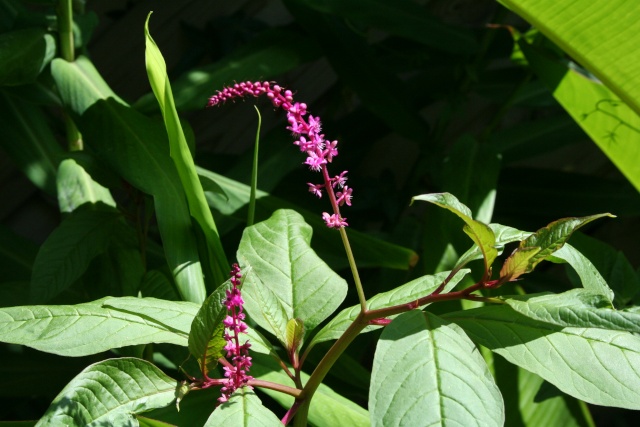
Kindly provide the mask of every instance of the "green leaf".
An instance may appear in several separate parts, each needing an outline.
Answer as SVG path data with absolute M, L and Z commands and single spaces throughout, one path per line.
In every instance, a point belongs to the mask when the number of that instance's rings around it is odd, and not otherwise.
M 359 267 L 382 267 L 405 270 L 417 263 L 418 256 L 414 251 L 370 236 L 349 228 L 347 232 L 354 252 L 357 256 Z M 341 238 L 334 230 L 328 229 L 318 213 L 306 210 L 276 197 L 271 196 L 264 191 L 256 190 L 257 207 L 264 218 L 271 215 L 274 211 L 281 208 L 292 209 L 302 215 L 307 223 L 312 226 L 316 233 L 314 243 L 320 241 L 319 248 L 323 248 L 323 259 L 327 260 L 331 257 L 332 265 L 338 264 L 348 267 L 343 254 L 344 248 Z M 216 181 L 224 191 L 224 195 L 216 194 L 207 195 L 211 207 L 225 216 L 239 216 L 238 211 L 249 203 L 250 193 L 250 187 L 247 185 L 207 170 L 198 167 L 198 174 Z
M 511 227 L 498 224 L 488 224 L 494 233 L 496 239 L 494 247 L 497 251 L 498 255 L 502 254 L 503 249 L 506 244 L 522 240 L 532 234 L 531 232 L 524 232 Z M 474 260 L 483 258 L 483 254 L 481 250 L 477 245 L 474 245 L 461 256 L 456 264 L 456 268 L 459 268 Z
M 179 291 L 183 299 L 194 302 L 203 302 L 206 294 L 200 259 L 197 249 L 196 239 L 183 189 L 174 165 L 169 157 L 165 131 L 156 123 L 131 109 L 111 101 L 98 101 L 86 111 L 78 123 L 85 140 L 109 166 L 138 189 L 154 196 L 154 205 L 167 262 L 171 268 Z
M 169 405 L 175 398 L 175 390 L 178 383 L 149 362 L 132 358 L 122 358 L 103 361 L 89 366 L 71 381 L 57 396 L 36 426 L 58 425 L 75 426 L 101 425 L 134 426 L 138 424 L 133 415 Z
M 575 427 L 595 427 L 586 408 L 586 404 L 563 393 L 537 375 L 510 363 L 497 354 L 492 354 L 496 382 L 502 393 L 505 403 L 505 426 L 524 427 L 552 426 Z M 555 394 L 542 395 L 542 391 L 553 389 Z
M 197 360 L 201 371 L 204 376 L 208 376 L 209 371 L 215 367 L 219 358 L 224 355 L 223 349 L 227 343 L 223 336 L 225 327 L 222 322 L 228 313 L 225 304 L 226 296 L 226 292 L 232 288 L 230 281 L 227 281 L 215 290 L 205 301 L 194 318 L 190 330 L 188 344 L 189 351 Z M 243 340 L 242 344 L 247 341 Z
M 579 277 L 584 288 L 598 293 L 604 296 L 611 302 L 614 298 L 614 294 L 612 290 L 591 261 L 569 244 L 565 244 L 562 248 L 553 253 L 552 257 L 566 262 L 571 265 Z
M 312 330 L 338 308 L 346 295 L 348 286 L 346 282 L 323 262 L 310 247 L 312 229 L 297 212 L 288 210 L 277 210 L 270 219 L 246 228 L 238 249 L 237 257 L 243 268 L 250 266 L 252 269 L 245 278 L 243 289 L 246 310 L 254 321 L 277 337 L 282 343 L 286 345 L 286 326 L 289 319 L 297 318 L 302 321 L 307 332 Z
M 415 310 L 401 315 L 385 328 L 377 345 L 373 363 L 369 403 L 372 426 L 429 425 L 456 426 L 503 426 L 505 417 L 502 397 L 484 360 L 475 346 L 460 327 L 449 323 L 429 313 Z
M 131 345 L 154 343 L 167 343 L 186 346 L 189 327 L 198 307 L 185 302 L 173 302 L 149 299 L 125 298 L 116 299 L 107 297 L 93 302 L 75 305 L 35 306 L 9 307 L 0 309 L 0 341 L 28 346 L 38 350 L 65 356 L 81 356 L 99 353 L 110 349 Z
M 583 328 L 558 326 L 528 318 L 520 314 L 507 305 L 473 309 L 444 315 L 445 319 L 453 321 L 462 327 L 473 340 L 499 354 L 511 362 L 540 376 L 564 392 L 577 398 L 593 404 L 640 410 L 640 374 L 636 368 L 640 362 L 640 338 L 631 332 L 613 331 L 591 327 Z
M 380 293 L 371 298 L 367 302 L 367 306 L 369 310 L 377 309 L 414 302 L 420 298 L 429 295 L 445 282 L 451 272 L 447 271 L 432 275 L 426 275 L 409 282 L 390 291 Z M 360 305 L 355 305 L 343 310 L 326 324 L 313 338 L 309 346 L 325 341 L 339 338 L 353 321 L 355 320 L 361 309 Z M 445 285 L 441 293 L 446 293 L 455 287 L 471 270 L 466 269 L 458 271 Z M 362 332 L 368 332 L 380 328 L 380 326 L 371 325 L 364 328 Z
M 463 204 L 454 196 L 448 193 L 435 193 L 416 196 L 412 198 L 412 203 L 416 200 L 429 202 L 446 209 L 452 212 L 462 219 L 465 223 L 464 231 L 482 251 L 485 262 L 485 271 L 488 271 L 499 253 L 495 247 L 496 241 L 495 236 L 492 230 L 488 225 L 472 219 L 472 213 L 468 207 Z
M 82 115 L 85 111 L 99 100 L 111 98 L 123 105 L 127 104 L 115 94 L 104 80 L 91 61 L 87 58 L 83 56 L 78 56 L 75 61 L 71 63 L 59 58 L 52 61 L 51 68 L 51 72 L 64 104 L 73 112 L 78 115 Z
M 322 426 L 342 426 L 365 427 L 370 425 L 369 414 L 364 408 L 337 393 L 326 385 L 320 384 L 314 395 L 309 408 L 308 420 L 311 425 Z M 261 380 L 274 382 L 294 387 L 294 383 L 289 376 L 285 374 L 279 364 L 273 358 L 262 355 L 255 355 L 252 360 L 251 375 Z M 269 389 L 262 389 L 263 392 L 276 401 L 284 408 L 290 408 L 294 401 L 292 396 Z M 300 377 L 303 384 L 308 381 L 309 375 L 301 370 Z
M 81 116 L 77 123 L 87 145 L 91 147 L 105 163 L 138 189 L 154 196 L 155 207 L 167 261 L 172 270 L 179 291 L 183 299 L 196 302 L 204 302 L 206 291 L 196 241 L 184 192 L 174 165 L 170 158 L 166 132 L 155 122 L 127 107 L 123 101 L 116 97 L 89 61 L 80 56 L 73 64 L 60 59 L 52 62 L 52 73 L 64 102 L 72 111 Z
M 19 85 L 33 82 L 44 68 L 53 58 L 56 52 L 56 46 L 54 37 L 41 29 L 35 28 L 28 28 L 1 34 L 0 35 L 0 86 L 13 85 Z
M 578 62 L 590 70 L 614 92 L 640 114 L 640 77 L 635 71 L 636 59 L 630 53 L 640 41 L 637 4 L 621 0 L 577 0 L 566 4 L 551 0 L 541 0 L 534 2 L 523 0 L 499 0 L 505 5 L 528 21 Z
M 165 274 L 157 270 L 148 270 L 144 275 L 141 282 L 139 291 L 142 297 L 153 297 L 166 300 L 179 301 L 180 297 L 176 291 L 173 285 Z
M 623 252 L 604 242 L 581 233 L 575 233 L 572 237 L 572 246 L 592 262 L 602 276 L 604 281 L 608 284 L 615 293 L 614 306 L 620 308 L 626 306 L 640 290 L 640 279 L 636 274 L 635 270 Z
M 250 427 L 281 427 L 282 424 L 276 415 L 264 406 L 254 392 L 244 387 L 235 392 L 232 396 L 229 401 L 217 407 L 203 427 L 218 427 L 239 426 Z
M 138 422 L 140 427 L 178 427 L 178 426 L 161 421 L 149 418 L 142 416 L 136 415 L 136 419 Z
M 561 248 L 575 230 L 594 220 L 607 216 L 614 217 L 612 214 L 607 213 L 577 218 L 566 218 L 555 221 L 544 227 L 520 242 L 519 247 L 506 259 L 500 272 L 500 279 L 502 283 L 514 280 L 523 274 L 531 272 L 539 263 Z
M 72 285 L 85 271 L 94 257 L 105 251 L 117 227 L 122 226 L 122 216 L 118 211 L 110 207 L 101 204 L 87 206 L 70 214 L 51 234 L 41 247 L 34 262 L 30 293 L 31 302 L 38 303 L 47 301 Z
M 286 328 L 285 347 L 290 354 L 298 352 L 300 347 L 302 344 L 305 330 L 302 321 L 298 319 L 290 319 L 287 323 Z
M 521 46 L 531 66 L 553 93 L 554 97 L 632 184 L 640 191 L 640 168 L 634 160 L 640 153 L 638 146 L 640 139 L 640 104 L 635 100 L 629 98 L 629 91 L 633 91 L 628 81 L 620 82 L 625 88 L 611 86 L 605 81 L 606 86 L 579 72 L 575 68 L 554 60 L 523 42 Z M 613 66 L 618 66 L 617 61 Z
M 538 296 L 534 295 L 529 296 L 508 298 L 504 301 L 515 310 L 526 317 L 543 322 L 565 327 L 584 327 L 633 332 L 640 333 L 640 313 L 630 312 L 612 309 L 610 300 L 598 292 L 578 288 L 559 294 L 551 294 Z
M 71 212 L 80 206 L 86 203 L 96 203 L 101 202 L 109 206 L 116 207 L 116 203 L 111 195 L 110 191 L 106 188 L 94 181 L 84 168 L 73 159 L 65 159 L 60 164 L 58 168 L 57 181 L 58 204 L 61 212 Z
M 170 148 L 170 155 L 174 163 L 186 195 L 190 212 L 204 232 L 209 253 L 209 260 L 214 275 L 213 279 L 216 284 L 223 283 L 230 268 L 222 247 L 219 235 L 196 171 L 194 161 L 188 146 L 174 103 L 165 63 L 161 53 L 151 36 L 148 27 L 151 11 L 145 24 L 146 56 L 146 69 L 154 93 L 160 106 L 168 136 Z
M 40 109 L 31 103 L 0 90 L 0 126 L 3 130 L 3 136 L 0 140 L 0 146 L 11 158 L 16 165 L 29 179 L 34 185 L 52 195 L 56 194 L 56 175 L 59 161 L 63 154 L 63 150 L 55 139 L 54 134 L 48 123 L 48 119 Z

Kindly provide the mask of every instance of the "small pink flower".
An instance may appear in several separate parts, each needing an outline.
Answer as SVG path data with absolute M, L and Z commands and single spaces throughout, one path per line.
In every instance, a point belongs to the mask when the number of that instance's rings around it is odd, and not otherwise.
M 346 183 L 347 180 L 346 175 L 349 171 L 344 171 L 337 175 L 331 179 L 332 183 L 332 185 L 335 189 L 336 186 L 340 188 L 343 188 Z
M 304 164 L 307 164 L 311 170 L 318 172 L 321 170 L 322 166 L 323 165 L 327 163 L 327 161 L 316 153 L 312 151 L 308 151 L 310 152 L 307 152 L 308 156 Z
M 320 198 L 322 197 L 322 190 L 324 187 L 324 185 L 322 184 L 317 184 L 307 183 L 309 187 L 309 192 L 310 192 Z
M 349 186 L 344 186 L 344 188 L 342 192 L 340 192 L 336 193 L 337 200 L 336 200 L 339 205 L 341 206 L 345 204 L 346 204 L 351 207 L 352 193 L 352 188 L 347 187 Z
M 330 215 L 329 213 L 325 212 L 324 212 L 322 216 L 328 228 L 340 228 L 348 226 L 348 224 L 345 219 L 342 218 L 335 214 Z
M 333 157 L 334 157 L 338 155 L 338 151 L 336 147 L 338 142 L 339 141 L 335 140 L 331 142 L 327 141 L 326 148 L 324 152 L 324 156 L 327 160 L 328 162 L 332 162 Z

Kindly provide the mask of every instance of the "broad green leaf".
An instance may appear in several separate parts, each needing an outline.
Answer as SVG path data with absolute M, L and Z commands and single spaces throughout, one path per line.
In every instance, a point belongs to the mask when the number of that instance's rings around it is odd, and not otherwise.
M 55 229 L 42 246 L 34 262 L 30 293 L 30 298 L 33 303 L 39 303 L 46 302 L 64 290 L 70 287 L 85 271 L 94 257 L 105 251 L 117 228 L 123 226 L 122 216 L 117 210 L 102 204 L 88 206 L 72 213 Z
M 506 298 L 506 303 L 521 314 L 535 320 L 560 326 L 575 327 L 584 327 L 633 332 L 640 333 L 640 313 L 612 309 L 610 301 L 600 293 L 585 289 L 579 288 L 559 294 L 551 294 L 538 296 L 532 295 L 521 297 Z
M 369 403 L 372 426 L 430 425 L 453 426 L 503 426 L 505 417 L 502 396 L 481 354 L 461 328 L 429 313 L 415 310 L 401 315 L 385 328 L 377 345 L 373 363 Z
M 518 248 L 506 259 L 500 272 L 500 279 L 503 283 L 514 280 L 523 274 L 531 272 L 539 263 L 561 248 L 575 230 L 594 220 L 607 216 L 614 217 L 613 215 L 607 213 L 577 218 L 566 218 L 555 221 L 537 231 L 521 241 Z
M 89 366 L 77 376 L 58 394 L 36 426 L 62 425 L 75 427 L 108 425 L 119 426 L 134 426 L 139 425 L 133 414 L 144 412 L 169 405 L 175 398 L 175 390 L 178 383 L 149 362 L 132 358 L 122 358 L 103 361 Z
M 498 386 L 502 393 L 505 404 L 505 426 L 516 427 L 558 426 L 569 427 L 595 427 L 591 419 L 585 403 L 563 393 L 537 375 L 510 363 L 500 356 L 492 353 L 494 375 Z M 542 395 L 544 391 L 551 388 L 557 393 Z
M 29 28 L 0 34 L 0 86 L 25 84 L 33 82 L 44 68 L 53 58 L 56 52 L 56 45 L 54 37 L 43 30 L 38 28 Z
M 65 105 L 73 112 L 78 115 L 81 115 L 98 100 L 111 98 L 123 105 L 127 104 L 115 94 L 104 80 L 91 61 L 87 58 L 83 56 L 78 56 L 75 61 L 71 63 L 59 58 L 52 61 L 51 68 L 51 72 L 59 91 L 61 97 Z
M 116 203 L 111 195 L 109 190 L 93 180 L 89 174 L 73 159 L 65 159 L 60 164 L 58 168 L 57 181 L 57 186 L 58 202 L 60 211 L 69 213 L 85 203 L 96 203 L 101 202 L 109 206 L 116 207 Z
M 370 236 L 349 228 L 348 233 L 352 248 L 357 257 L 359 267 L 382 267 L 405 270 L 416 264 L 418 256 L 414 251 Z M 307 223 L 312 226 L 316 233 L 314 243 L 320 240 L 324 248 L 323 259 L 327 260 L 331 258 L 332 264 L 348 266 L 345 260 L 343 244 L 339 235 L 335 230 L 328 229 L 318 213 L 303 209 L 293 204 L 272 196 L 263 191 L 256 190 L 257 208 L 262 217 L 268 217 L 276 210 L 281 208 L 292 209 L 302 215 Z M 215 180 L 224 191 L 224 195 L 218 194 L 211 194 L 207 195 L 211 207 L 226 216 L 236 216 L 240 215 L 238 211 L 249 203 L 250 187 L 247 185 L 207 170 L 198 167 L 198 173 L 202 176 Z
M 235 392 L 231 397 L 229 401 L 217 407 L 204 426 L 207 427 L 226 427 L 230 426 L 247 427 L 281 427 L 282 424 L 276 415 L 264 406 L 260 400 L 253 391 L 243 387 Z
M 188 346 L 190 352 L 197 360 L 202 374 L 206 377 L 211 369 L 215 367 L 219 358 L 224 355 L 223 347 L 227 344 L 223 336 L 225 327 L 222 322 L 228 313 L 225 304 L 226 292 L 232 288 L 230 281 L 227 281 L 215 290 L 205 301 L 194 318 L 191 327 L 189 335 Z M 243 345 L 247 340 L 242 340 Z
M 165 132 L 157 123 L 116 102 L 111 101 L 99 101 L 86 111 L 79 122 L 79 126 L 87 144 L 93 148 L 103 160 L 126 180 L 139 189 L 154 196 L 154 205 L 160 232 L 167 261 L 172 270 L 179 292 L 183 299 L 194 302 L 203 302 L 206 294 L 200 259 L 186 199 L 176 169 L 169 157 Z
M 145 55 L 147 72 L 151 86 L 160 106 L 168 136 L 170 148 L 170 155 L 174 163 L 187 198 L 190 213 L 199 224 L 204 233 L 207 243 L 208 257 L 214 276 L 214 283 L 223 283 L 229 270 L 229 265 L 223 250 L 219 235 L 196 171 L 194 161 L 190 151 L 174 104 L 170 83 L 167 75 L 165 62 L 160 51 L 149 33 L 148 24 L 152 13 L 149 13 L 145 26 L 146 53 Z
M 635 270 L 623 252 L 604 242 L 581 233 L 575 233 L 572 237 L 572 246 L 583 255 L 596 267 L 598 272 L 602 275 L 603 279 L 611 288 L 615 292 L 614 306 L 620 308 L 625 307 L 640 291 L 640 277 L 637 276 Z
M 324 263 L 309 246 L 311 239 L 312 229 L 297 212 L 288 210 L 277 210 L 270 219 L 245 229 L 236 255 L 243 268 L 251 266 L 251 270 L 245 278 L 243 289 L 246 310 L 254 321 L 273 334 L 284 344 L 286 343 L 286 326 L 289 319 L 297 318 L 302 321 L 307 332 L 312 330 L 338 308 L 347 293 L 347 283 Z
M 640 41 L 640 24 L 637 19 L 638 8 L 636 3 L 622 0 L 576 0 L 568 3 L 551 0 L 499 0 L 503 4 L 528 21 L 578 62 L 590 70 L 614 92 L 640 114 L 640 77 L 635 71 L 636 57 L 630 53 Z
M 29 179 L 34 185 L 52 195 L 56 194 L 56 175 L 59 161 L 63 154 L 63 150 L 54 137 L 47 118 L 39 108 L 28 102 L 0 89 L 0 126 L 3 130 L 3 136 L 0 140 L 0 146 L 8 154 L 15 164 Z
M 444 283 L 451 273 L 447 271 L 432 275 L 426 275 L 409 282 L 390 291 L 380 293 L 371 298 L 367 302 L 367 306 L 369 310 L 382 308 L 414 302 L 420 298 L 429 295 Z M 343 310 L 326 324 L 313 338 L 309 346 L 325 341 L 339 338 L 353 321 L 355 320 L 361 309 L 360 305 L 356 305 Z M 457 272 L 445 285 L 441 293 L 446 293 L 455 287 L 471 270 L 465 269 Z M 380 328 L 380 326 L 371 325 L 364 328 L 362 332 L 367 332 Z
M 132 345 L 154 343 L 167 343 L 186 346 L 189 327 L 196 310 L 190 303 L 184 303 L 156 300 L 146 304 L 147 299 L 126 298 L 116 299 L 107 297 L 93 302 L 75 305 L 30 306 L 12 307 L 0 309 L 0 341 L 28 346 L 38 350 L 65 356 L 81 356 L 99 353 L 114 348 Z
M 630 100 L 628 93 L 622 92 L 620 87 L 611 86 L 605 81 L 606 87 L 602 82 L 591 79 L 576 70 L 548 57 L 525 43 L 520 44 L 531 66 L 553 93 L 553 96 L 634 186 L 640 190 L 640 168 L 634 160 L 640 153 L 638 146 L 640 139 L 640 104 L 635 100 Z M 626 90 L 633 90 L 628 85 Z
M 631 409 L 640 409 L 640 374 L 637 369 L 640 359 L 640 339 L 635 333 L 592 328 L 563 327 L 534 320 L 520 314 L 507 305 L 480 308 L 447 314 L 442 317 L 460 325 L 473 340 L 499 354 L 511 362 L 540 376 L 567 394 L 593 404 Z
M 139 293 L 144 297 L 153 297 L 166 300 L 179 301 L 180 297 L 174 286 L 169 280 L 167 276 L 158 270 L 148 270 L 143 277 L 140 286 Z
M 464 231 L 474 242 L 479 247 L 483 254 L 485 262 L 485 271 L 488 271 L 499 253 L 495 247 L 496 241 L 495 236 L 492 230 L 488 225 L 472 219 L 472 213 L 468 207 L 463 204 L 454 196 L 448 193 L 435 193 L 416 196 L 412 198 L 412 203 L 416 200 L 425 201 L 446 209 L 452 212 L 462 219 L 465 223 Z
M 309 409 L 308 420 L 311 425 L 328 427 L 345 425 L 356 427 L 366 427 L 370 425 L 368 411 L 350 400 L 340 395 L 324 384 L 320 384 L 313 397 Z M 253 365 L 251 369 L 251 375 L 258 379 L 283 384 L 288 386 L 295 387 L 294 382 L 283 371 L 279 364 L 273 358 L 262 355 L 256 355 L 253 359 Z M 284 408 L 290 408 L 294 401 L 292 396 L 269 389 L 260 390 L 275 400 Z M 309 375 L 302 371 L 300 377 L 303 384 L 308 381 Z
M 553 253 L 552 257 L 557 258 L 568 263 L 575 271 L 578 275 L 582 284 L 585 289 L 599 293 L 604 296 L 611 302 L 614 300 L 614 293 L 605 280 L 593 264 L 581 253 L 569 244 L 565 244 L 562 248 Z
M 184 301 L 170 301 L 154 298 L 121 297 L 119 298 L 106 298 L 101 301 L 104 308 L 111 309 L 139 316 L 146 319 L 151 323 L 156 323 L 180 335 L 188 335 L 191 327 L 191 324 L 199 309 L 199 305 L 195 303 Z
M 308 7 L 325 13 L 337 15 L 344 18 L 372 26 L 391 34 L 422 43 L 430 47 L 448 52 L 467 54 L 473 53 L 477 48 L 477 43 L 473 33 L 465 29 L 446 24 L 430 15 L 428 9 L 410 1 L 402 0 L 352 0 L 347 2 L 339 0 L 298 0 Z
M 178 174 L 170 158 L 166 132 L 155 122 L 127 107 L 111 90 L 88 60 L 79 57 L 73 64 L 60 59 L 52 62 L 52 73 L 64 102 L 75 113 L 81 116 L 77 123 L 87 145 L 91 147 L 105 163 L 138 189 L 154 196 L 155 208 L 166 257 L 182 298 L 189 301 L 200 302 L 205 301 L 206 293 L 197 245 L 185 196 Z

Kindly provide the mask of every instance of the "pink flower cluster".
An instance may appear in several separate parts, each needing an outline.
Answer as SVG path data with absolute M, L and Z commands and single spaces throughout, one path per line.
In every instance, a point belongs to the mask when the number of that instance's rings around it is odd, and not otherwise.
M 323 184 L 308 183 L 310 192 L 320 198 L 325 190 L 328 193 L 333 210 L 333 214 L 324 212 L 322 216 L 327 226 L 331 228 L 340 228 L 348 225 L 345 218 L 341 217 L 339 207 L 345 204 L 351 207 L 352 195 L 352 189 L 345 185 L 347 170 L 334 177 L 329 176 L 327 166 L 338 154 L 337 146 L 338 142 L 325 140 L 320 119 L 309 114 L 305 103 L 294 102 L 292 92 L 277 85 L 272 85 L 268 82 L 241 82 L 225 88 L 210 98 L 207 107 L 215 106 L 235 98 L 241 98 L 247 95 L 257 97 L 261 95 L 266 95 L 275 107 L 283 109 L 287 114 L 288 125 L 287 129 L 291 131 L 297 139 L 294 144 L 298 146 L 301 152 L 306 153 L 307 157 L 304 163 L 313 171 L 323 173 Z M 342 190 L 334 194 L 334 189 Z
M 223 367 L 226 380 L 221 390 L 221 397 L 217 400 L 222 403 L 228 401 L 232 393 L 237 389 L 245 386 L 247 382 L 253 378 L 247 374 L 252 364 L 249 354 L 250 343 L 246 340 L 244 344 L 240 344 L 239 334 L 246 333 L 247 326 L 244 321 L 245 315 L 243 312 L 243 301 L 240 290 L 241 278 L 241 273 L 238 264 L 233 263 L 232 267 L 231 276 L 232 289 L 226 291 L 226 298 L 225 303 L 228 313 L 227 317 L 222 321 L 226 329 L 224 337 L 228 344 L 223 348 L 227 351 L 226 358 L 230 360 L 231 364 Z

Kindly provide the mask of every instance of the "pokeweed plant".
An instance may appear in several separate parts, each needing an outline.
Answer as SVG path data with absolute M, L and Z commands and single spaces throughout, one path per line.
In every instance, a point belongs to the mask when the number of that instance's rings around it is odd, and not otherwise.
M 540 377 L 570 396 L 598 405 L 640 409 L 640 376 L 635 368 L 640 360 L 640 316 L 635 309 L 615 309 L 615 294 L 590 261 L 567 242 L 575 230 L 608 214 L 563 218 L 532 232 L 474 219 L 471 210 L 450 193 L 417 194 L 411 202 L 432 204 L 461 219 L 471 245 L 450 270 L 423 276 L 385 292 L 371 295 L 359 274 L 354 225 L 341 210 L 352 205 L 355 191 L 347 183 L 347 171 L 329 173 L 329 168 L 338 153 L 338 142 L 324 135 L 320 117 L 311 115 L 306 104 L 294 98 L 294 92 L 269 81 L 245 81 L 221 89 L 209 99 L 208 106 L 220 108 L 224 102 L 263 96 L 286 114 L 289 132 L 305 159 L 302 163 L 322 178 L 305 184 L 311 194 L 329 203 L 319 216 L 324 224 L 316 233 L 339 233 L 351 274 L 350 285 L 311 248 L 312 227 L 295 209 L 277 209 L 269 219 L 253 224 L 249 218 L 233 258 L 226 254 L 203 187 L 225 196 L 224 179 L 197 168 L 176 109 L 163 58 L 150 35 L 146 24 L 146 64 L 150 82 L 162 114 L 164 127 L 132 109 L 109 89 L 86 58 L 75 58 L 67 45 L 64 58 L 52 60 L 51 71 L 67 113 L 70 147 L 79 152 L 85 140 L 103 164 L 104 182 L 116 175 L 128 182 L 132 196 L 142 199 L 137 231 L 132 229 L 109 190 L 93 179 L 81 156 L 65 158 L 59 166 L 60 207 L 68 216 L 37 254 L 29 297 L 34 305 L 0 308 L 0 341 L 73 358 L 114 350 L 122 356 L 93 362 L 64 387 L 36 425 L 173 425 L 163 408 L 206 411 L 205 425 L 466 425 L 499 426 L 505 424 L 504 396 L 492 373 L 493 353 Z M 116 260 L 143 285 L 124 297 L 105 297 L 74 305 L 41 305 L 67 291 L 97 253 L 107 251 L 118 240 Z M 323 381 L 358 335 L 382 328 L 372 362 L 367 409 L 328 387 Z M 583 286 L 561 293 L 521 294 L 515 285 L 544 261 L 570 264 Z M 412 258 L 403 249 L 360 238 L 358 244 Z M 257 392 L 264 392 L 284 408 L 278 413 L 263 404 Z M 339 310 L 351 286 L 355 288 L 359 304 Z M 445 301 L 465 301 L 466 310 L 437 310 Z M 482 262 L 480 279 L 471 280 L 470 262 Z M 146 236 L 154 226 L 162 240 L 161 249 Z M 179 367 L 175 376 L 168 376 L 166 367 Z M 308 370 L 314 351 L 319 361 Z M 250 196 L 255 201 L 257 189 L 254 181 Z M 515 248 L 500 260 L 508 244 Z M 146 209 L 155 211 L 156 225 Z M 228 257 L 238 260 L 229 267 Z

